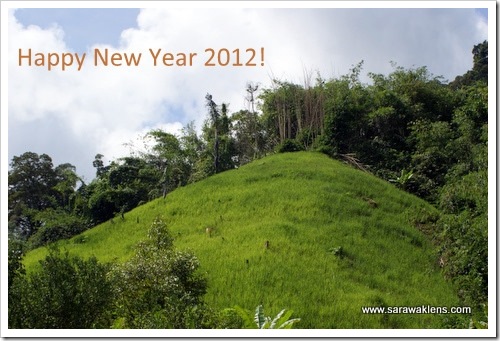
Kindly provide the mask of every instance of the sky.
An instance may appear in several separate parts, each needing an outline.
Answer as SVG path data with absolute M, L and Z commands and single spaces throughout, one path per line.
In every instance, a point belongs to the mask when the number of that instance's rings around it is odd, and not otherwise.
M 28 151 L 51 155 L 55 165 L 71 162 L 87 183 L 96 176 L 92 163 L 96 154 L 102 153 L 107 163 L 129 153 L 141 145 L 139 138 L 152 129 L 159 129 L 178 134 L 181 128 L 193 120 L 198 130 L 207 116 L 205 94 L 211 93 L 216 104 L 229 103 L 230 113 L 248 108 L 245 89 L 248 81 L 269 89 L 272 78 L 304 84 L 307 75 L 312 75 L 313 83 L 317 72 L 325 79 L 336 78 L 348 73 L 351 67 L 364 60 L 362 80 L 368 82 L 367 72 L 387 74 L 392 71 L 391 60 L 406 68 L 426 66 L 431 73 L 450 81 L 472 68 L 472 47 L 488 38 L 488 11 L 471 8 L 316 8 L 287 9 L 283 8 L 162 8 L 131 9 L 10 9 L 8 15 L 8 159 Z M 94 49 L 129 55 L 142 53 L 140 63 L 136 66 L 95 65 Z M 249 49 L 256 50 L 255 66 L 232 66 L 236 53 L 230 53 L 230 63 L 226 66 L 205 66 L 209 53 L 207 47 L 221 52 L 223 64 L 225 52 L 239 49 L 241 62 L 246 63 L 250 57 Z M 63 71 L 60 64 L 48 71 L 47 53 L 87 55 L 79 72 L 75 63 Z M 191 66 L 164 66 L 161 57 L 167 51 L 174 55 L 196 53 Z M 44 66 L 28 65 L 26 57 L 19 66 L 19 49 L 45 55 Z M 151 51 L 161 50 L 156 67 Z

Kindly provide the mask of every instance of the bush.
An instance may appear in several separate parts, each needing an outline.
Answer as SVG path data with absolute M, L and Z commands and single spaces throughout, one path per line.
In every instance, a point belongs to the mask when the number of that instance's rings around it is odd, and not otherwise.
M 486 214 L 475 218 L 469 211 L 464 211 L 458 215 L 453 215 L 449 214 L 445 215 L 438 221 L 438 225 L 441 229 L 442 247 L 441 257 L 445 260 L 444 269 L 445 274 L 455 282 L 459 288 L 459 296 L 465 304 L 477 308 L 482 303 L 486 303 L 488 298 L 488 238 L 487 219 Z
M 280 153 L 291 152 L 302 151 L 305 149 L 304 148 L 301 144 L 294 140 L 290 139 L 285 139 L 277 148 L 277 152 Z
M 9 234 L 8 245 L 8 289 L 12 286 L 13 282 L 16 277 L 21 276 L 25 274 L 25 270 L 22 261 L 24 254 L 24 245 L 22 241 Z
M 449 182 L 441 189 L 440 206 L 445 213 L 438 222 L 440 233 L 441 256 L 446 262 L 444 269 L 446 275 L 452 279 L 460 289 L 459 294 L 465 304 L 478 308 L 480 304 L 487 303 L 488 293 L 488 216 L 487 201 L 488 191 L 486 170 L 473 172 Z
M 78 216 L 62 211 L 48 209 L 37 214 L 36 218 L 44 223 L 41 226 L 36 233 L 29 238 L 29 247 L 32 249 L 63 239 L 67 239 L 79 234 L 87 229 L 88 226 L 84 219 Z
M 10 328 L 80 328 L 108 328 L 111 320 L 110 314 L 113 297 L 112 283 L 107 279 L 108 266 L 99 264 L 94 257 L 86 260 L 76 257 L 70 257 L 67 253 L 62 256 L 58 250 L 51 249 L 48 256 L 41 263 L 41 270 L 26 276 L 16 276 L 9 292 L 8 322 Z
M 205 278 L 197 273 L 199 263 L 196 257 L 190 253 L 177 251 L 173 247 L 173 239 L 165 225 L 160 219 L 156 219 L 153 223 L 148 235 L 149 240 L 140 244 L 134 257 L 128 262 L 113 271 L 113 277 L 117 286 L 117 313 L 121 318 L 116 327 L 125 328 L 200 328 L 205 327 L 204 322 L 205 310 L 202 298 L 206 291 L 207 285 Z

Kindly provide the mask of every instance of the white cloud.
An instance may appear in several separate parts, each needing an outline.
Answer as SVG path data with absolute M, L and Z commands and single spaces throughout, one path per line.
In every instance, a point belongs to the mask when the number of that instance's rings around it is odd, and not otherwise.
M 125 29 L 117 46 L 96 45 L 91 48 L 108 48 L 111 52 L 142 53 L 140 67 L 93 67 L 92 49 L 88 51 L 82 71 L 47 71 L 42 68 L 17 65 L 18 48 L 31 48 L 33 52 L 68 52 L 72 49 L 65 44 L 63 28 L 56 26 L 46 29 L 18 24 L 12 12 L 9 17 L 9 158 L 27 151 L 43 152 L 52 156 L 55 163 L 72 162 L 88 181 L 93 176 L 92 161 L 96 153 L 102 153 L 109 159 L 126 155 L 130 150 L 122 145 L 153 128 L 162 127 L 171 132 L 177 132 L 187 121 L 196 120 L 198 128 L 206 116 L 204 97 L 207 92 L 212 93 L 217 103 L 228 102 L 233 112 L 245 107 L 245 84 L 249 81 L 269 85 L 270 75 L 301 83 L 304 70 L 321 72 L 324 78 L 337 77 L 346 73 L 351 66 L 364 59 L 366 71 L 384 73 L 391 72 L 389 60 L 405 67 L 426 65 L 433 74 L 441 75 L 450 80 L 471 68 L 471 47 L 487 38 L 487 24 L 471 9 L 413 10 L 313 9 L 145 9 L 140 12 L 136 28 Z M 265 67 L 204 67 L 203 62 L 207 59 L 206 48 L 244 49 L 253 47 L 260 53 L 260 46 L 265 48 Z M 189 67 L 153 66 L 149 48 L 175 53 L 197 52 L 194 65 Z M 255 61 L 260 65 L 260 58 L 257 54 Z M 247 55 L 242 53 L 243 63 Z

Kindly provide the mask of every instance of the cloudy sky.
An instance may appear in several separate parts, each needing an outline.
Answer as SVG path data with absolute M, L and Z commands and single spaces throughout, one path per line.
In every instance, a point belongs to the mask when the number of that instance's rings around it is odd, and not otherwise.
M 343 76 L 355 64 L 364 59 L 364 72 L 388 73 L 392 70 L 390 60 L 406 68 L 426 66 L 432 74 L 441 76 L 450 81 L 472 68 L 472 47 L 488 38 L 488 24 L 487 11 L 473 8 L 399 8 L 346 9 L 208 8 L 169 8 L 163 4 L 162 8 L 130 9 L 12 9 L 5 14 L 8 18 L 8 160 L 27 151 L 46 153 L 52 157 L 55 165 L 68 162 L 77 167 L 77 172 L 88 182 L 95 176 L 92 161 L 97 153 L 103 154 L 108 162 L 131 152 L 126 143 L 137 143 L 137 138 L 152 129 L 159 128 L 175 133 L 191 120 L 200 127 L 207 114 L 204 102 L 205 93 L 211 93 L 216 103 L 227 102 L 232 113 L 246 107 L 245 87 L 248 82 L 258 83 L 261 87 L 269 87 L 272 77 L 303 84 L 305 72 L 314 75 L 318 72 L 326 79 Z M 59 64 L 49 71 L 46 63 L 42 66 L 28 65 L 25 58 L 19 66 L 19 49 L 36 53 L 71 53 L 86 56 L 80 72 L 75 64 L 63 70 Z M 255 66 L 232 66 L 233 58 L 228 66 L 208 67 L 204 65 L 209 56 L 206 48 L 234 50 L 240 48 L 242 64 L 250 57 L 246 49 L 256 49 Z M 96 48 L 103 52 L 106 48 L 112 53 L 141 54 L 139 66 L 94 66 L 94 52 Z M 197 53 L 191 66 L 154 66 L 149 49 L 174 53 Z

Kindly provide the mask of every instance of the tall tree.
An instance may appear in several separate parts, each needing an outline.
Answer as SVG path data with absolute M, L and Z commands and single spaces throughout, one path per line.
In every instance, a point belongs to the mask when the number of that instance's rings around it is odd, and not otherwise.
M 469 86 L 479 81 L 484 82 L 487 86 L 488 82 L 488 41 L 485 40 L 481 43 L 474 46 L 472 50 L 473 58 L 473 68 L 462 75 L 458 76 L 450 83 L 450 87 L 454 89 L 460 88 L 465 86 Z
M 238 159 L 238 163 L 242 165 L 247 163 L 262 155 L 265 151 L 265 144 L 264 129 L 259 117 L 256 113 L 246 110 L 241 110 L 231 115 L 231 120 L 237 151 Z
M 192 166 L 179 139 L 174 135 L 158 129 L 153 130 L 146 134 L 146 138 L 153 139 L 153 145 L 150 151 L 144 156 L 149 164 L 153 165 L 157 172 L 161 174 L 159 184 L 161 187 L 162 195 L 165 196 L 167 192 L 172 190 L 187 183 L 192 171 Z
M 58 165 L 55 169 L 57 183 L 53 188 L 58 192 L 60 199 L 60 206 L 64 207 L 66 210 L 71 211 L 71 201 L 76 193 L 78 182 L 83 185 L 83 181 L 76 172 L 76 167 L 68 163 Z
M 104 164 L 103 157 L 105 156 L 99 153 L 95 155 L 95 159 L 93 162 L 93 167 L 96 168 L 96 175 L 97 177 L 101 177 L 103 175 L 109 170 L 109 166 L 104 166 Z
M 57 206 L 57 192 L 54 188 L 57 184 L 57 175 L 53 167 L 52 159 L 46 154 L 39 155 L 32 152 L 27 152 L 19 156 L 14 156 L 10 165 L 11 169 L 8 175 L 8 202 L 9 226 L 16 228 L 15 232 L 24 238 L 27 238 L 37 231 L 38 225 L 34 217 L 38 211 Z
M 212 100 L 212 95 L 207 93 L 206 97 L 206 105 L 209 110 L 209 119 L 212 125 L 214 132 L 214 168 L 216 174 L 219 170 L 219 140 L 218 133 L 219 117 L 220 115 L 216 103 Z

